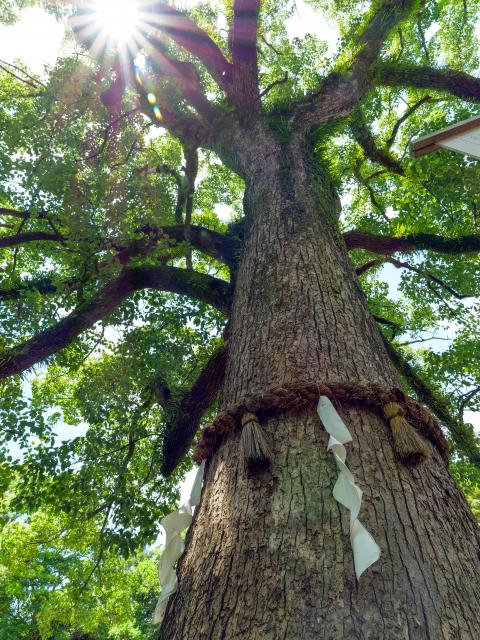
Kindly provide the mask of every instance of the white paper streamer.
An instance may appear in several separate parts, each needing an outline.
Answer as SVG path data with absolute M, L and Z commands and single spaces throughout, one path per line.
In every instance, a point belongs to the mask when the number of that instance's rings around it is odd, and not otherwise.
M 371 535 L 363 526 L 358 519 L 361 506 L 362 492 L 360 488 L 356 486 L 353 475 L 345 464 L 346 456 L 346 450 L 343 445 L 352 440 L 351 434 L 332 404 L 326 396 L 320 396 L 317 412 L 326 430 L 329 434 L 328 450 L 331 450 L 335 458 L 339 472 L 338 478 L 333 490 L 333 497 L 350 511 L 350 537 L 353 553 L 355 569 L 357 580 L 368 567 L 379 559 L 381 550 Z
M 177 575 L 173 566 L 184 552 L 184 542 L 180 534 L 191 525 L 193 514 L 193 507 L 199 505 L 204 474 L 205 462 L 203 461 L 199 467 L 194 481 L 190 496 L 186 503 L 162 519 L 161 524 L 165 531 L 166 537 L 165 547 L 160 560 L 158 571 L 159 578 L 162 588 L 153 616 L 153 624 L 160 624 L 164 617 L 169 597 L 177 590 Z

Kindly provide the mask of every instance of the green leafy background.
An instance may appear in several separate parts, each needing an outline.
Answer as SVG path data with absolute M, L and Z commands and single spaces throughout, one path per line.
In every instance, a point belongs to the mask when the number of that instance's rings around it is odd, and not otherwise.
M 1 381 L 0 426 L 0 640 L 81 638 L 137 640 L 155 636 L 150 617 L 159 589 L 156 576 L 158 549 L 154 549 L 160 519 L 177 505 L 180 482 L 192 465 L 188 457 L 168 480 L 159 474 L 166 413 L 151 397 L 151 387 L 160 372 L 177 397 L 190 386 L 221 339 L 226 318 L 205 304 L 158 291 L 140 291 L 121 304 L 116 311 L 29 373 Z M 119 244 L 142 239 L 141 227 L 174 224 L 177 186 L 171 175 L 147 170 L 164 164 L 181 173 L 184 160 L 179 142 L 135 112 L 125 116 L 104 145 L 108 114 L 100 99 L 109 79 L 99 76 L 99 67 L 68 35 L 62 56 L 29 85 L 0 67 L 0 206 L 33 212 L 28 221 L 0 215 L 0 237 L 39 231 L 61 234 L 65 242 L 36 242 L 0 250 L 1 350 L 17 344 L 62 318 L 119 272 L 119 263 L 101 243 L 107 236 Z M 409 144 L 415 138 L 479 113 L 478 106 L 437 91 L 378 87 L 368 93 L 351 118 L 314 132 L 312 161 L 327 170 L 343 201 L 340 226 L 396 237 L 429 232 L 449 238 L 480 233 L 479 161 L 444 150 L 414 161 L 409 155 Z M 451 254 L 421 251 L 395 257 L 414 268 L 401 267 L 359 248 L 349 254 L 357 268 L 374 258 L 379 262 L 360 277 L 373 314 L 382 318 L 384 334 L 461 422 L 480 410 L 479 253 Z M 327 71 L 343 69 L 352 52 L 352 42 L 377 4 L 349 1 L 312 0 L 302 9 L 322 13 L 339 37 L 332 56 L 332 41 L 313 30 L 303 37 L 291 37 L 287 29 L 297 10 L 292 2 L 264 2 L 259 43 L 262 87 L 288 76 L 264 97 L 265 108 L 280 114 L 290 100 L 312 90 Z M 442 0 L 428 3 L 392 33 L 382 56 L 392 61 L 414 62 L 478 73 L 478 1 Z M 242 183 L 211 152 L 201 152 L 192 221 L 214 230 L 230 233 L 242 217 Z M 452 472 L 480 519 L 480 473 L 457 448 L 451 436 Z M 226 33 L 218 28 L 228 20 L 229 2 L 196 3 L 191 12 L 227 50 Z M 146 255 L 132 258 L 139 264 L 158 264 L 168 251 L 170 264 L 185 266 L 185 247 L 162 240 Z M 402 176 L 373 160 L 359 142 L 358 125 L 366 125 L 375 144 L 403 167 Z M 194 252 L 195 270 L 229 280 L 227 267 Z M 3 2 L 0 19 L 5 24 L 13 22 L 27 2 Z M 40 3 L 62 21 L 71 9 L 62 3 Z M 201 69 L 203 83 L 215 98 L 217 88 Z M 126 114 L 135 98 L 127 90 L 122 107 Z M 422 100 L 412 112 L 393 133 L 400 118 Z M 18 61 L 20 79 L 28 70 Z M 47 286 L 55 288 L 54 296 L 42 292 Z

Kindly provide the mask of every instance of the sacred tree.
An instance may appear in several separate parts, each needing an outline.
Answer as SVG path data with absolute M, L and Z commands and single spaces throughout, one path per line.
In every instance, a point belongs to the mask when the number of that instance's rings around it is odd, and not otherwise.
M 177 481 L 194 460 L 205 468 L 202 493 L 177 567 L 178 585 L 168 601 L 158 637 L 167 640 L 286 640 L 478 638 L 480 613 L 480 530 L 455 479 L 478 486 L 479 444 L 463 413 L 478 408 L 478 231 L 479 171 L 476 162 L 444 150 L 414 161 L 408 154 L 413 139 L 479 112 L 477 2 L 311 0 L 308 4 L 339 31 L 333 51 L 314 24 L 303 39 L 288 34 L 295 7 L 289 2 L 242 0 L 175 5 L 151 0 L 140 3 L 128 39 L 113 39 L 92 3 L 77 3 L 67 11 L 72 36 L 71 51 L 41 80 L 8 66 L 2 77 L 1 138 L 2 353 L 5 438 L 19 441 L 26 454 L 4 466 L 14 495 L 9 508 L 19 513 L 49 505 L 76 520 L 96 518 L 100 526 L 97 571 L 105 548 L 126 552 L 155 540 L 161 516 L 174 509 Z M 64 422 L 84 425 L 84 435 L 58 443 L 52 437 L 59 408 Z M 428 350 L 429 339 L 450 324 L 455 336 L 446 345 Z M 391 294 L 382 276 L 400 273 L 399 290 Z M 39 442 L 28 448 L 32 432 Z

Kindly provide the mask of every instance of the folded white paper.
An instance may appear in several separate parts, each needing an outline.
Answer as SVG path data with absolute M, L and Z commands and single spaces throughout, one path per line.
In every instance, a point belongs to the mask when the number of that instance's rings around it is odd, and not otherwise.
M 380 557 L 380 549 L 371 535 L 358 519 L 361 506 L 362 490 L 355 484 L 353 475 L 345 464 L 346 452 L 344 444 L 352 440 L 350 432 L 327 397 L 321 395 L 318 405 L 318 414 L 329 436 L 328 449 L 332 451 L 339 471 L 339 475 L 333 490 L 333 495 L 336 500 L 350 511 L 350 537 L 353 553 L 356 576 L 358 580 L 363 572 Z M 163 518 L 161 522 L 166 534 L 165 548 L 162 554 L 159 565 L 159 578 L 162 589 L 153 617 L 154 624 L 160 624 L 163 620 L 169 597 L 177 590 L 177 578 L 174 566 L 184 550 L 184 544 L 181 534 L 192 523 L 193 508 L 199 504 L 203 480 L 205 462 L 202 462 L 197 472 L 189 500 L 176 511 Z
M 329 434 L 328 450 L 332 451 L 339 471 L 339 475 L 333 490 L 333 497 L 350 511 L 350 537 L 353 553 L 356 576 L 358 580 L 363 572 L 372 564 L 378 560 L 381 552 L 379 547 L 371 535 L 363 526 L 358 519 L 361 506 L 362 492 L 360 488 L 356 486 L 353 475 L 345 464 L 346 456 L 346 450 L 344 444 L 352 440 L 351 434 L 330 401 L 326 396 L 321 396 L 317 408 L 318 414 L 326 430 Z
M 204 474 L 205 462 L 203 461 L 198 470 L 194 481 L 189 500 L 176 511 L 167 515 L 162 519 L 161 524 L 165 531 L 166 536 L 165 547 L 160 560 L 158 572 L 162 590 L 153 615 L 153 623 L 159 625 L 162 621 L 165 613 L 169 597 L 177 590 L 177 575 L 173 565 L 177 562 L 184 550 L 184 542 L 181 536 L 182 532 L 191 525 L 193 514 L 193 507 L 199 505 Z

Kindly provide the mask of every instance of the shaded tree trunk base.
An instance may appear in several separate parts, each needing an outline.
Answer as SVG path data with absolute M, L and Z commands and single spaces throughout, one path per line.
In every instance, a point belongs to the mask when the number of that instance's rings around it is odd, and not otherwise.
M 338 471 L 331 455 L 326 452 L 327 436 L 318 418 L 310 413 L 270 420 L 267 428 L 274 450 L 273 471 L 248 478 L 239 459 L 237 439 L 228 440 L 208 467 L 202 503 L 189 536 L 188 549 L 179 566 L 179 590 L 172 600 L 159 639 L 177 640 L 286 640 L 389 639 L 427 640 L 477 639 L 480 614 L 480 531 L 465 501 L 433 447 L 431 460 L 415 470 L 404 466 L 394 458 L 384 423 L 372 413 L 351 410 L 341 412 L 355 439 L 347 448 L 347 462 L 364 494 L 360 519 L 381 547 L 382 557 L 356 582 L 348 530 L 348 512 L 331 497 Z M 477 540 L 477 545 L 465 545 L 464 540 Z

